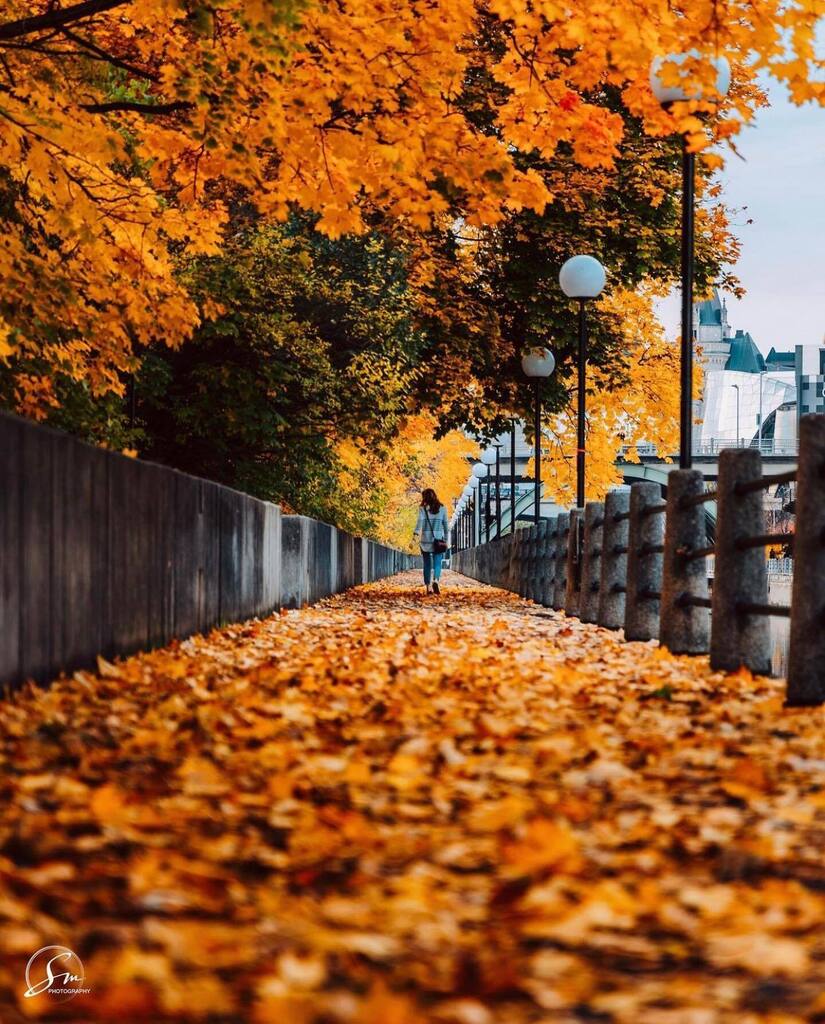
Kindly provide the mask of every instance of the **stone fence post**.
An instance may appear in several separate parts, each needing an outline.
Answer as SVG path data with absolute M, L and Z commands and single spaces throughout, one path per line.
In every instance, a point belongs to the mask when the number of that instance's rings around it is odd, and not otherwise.
M 520 544 L 519 531 L 514 530 L 509 539 L 508 563 L 507 568 L 507 589 L 518 594 L 519 544 Z
M 545 607 L 552 607 L 553 601 L 556 552 L 557 524 L 557 516 L 548 518 L 545 536 L 545 551 L 539 576 L 540 584 L 540 603 Z
M 554 581 L 552 607 L 556 610 L 564 610 L 566 594 L 567 547 L 570 528 L 570 514 L 565 512 L 559 514 L 557 520 L 557 527 L 554 564 Z
M 546 560 L 548 541 L 547 536 L 549 524 L 548 520 L 544 519 L 537 524 L 536 531 L 535 556 L 531 578 L 530 597 L 535 603 L 541 603 L 543 594 L 542 582 L 546 569 Z
M 516 576 L 514 590 L 515 593 L 522 597 L 524 596 L 524 582 L 526 570 L 527 546 L 528 541 L 529 529 L 523 529 L 517 532 L 516 563 Z
M 503 589 L 507 589 L 507 574 L 509 566 L 509 551 L 510 537 L 508 535 L 498 538 L 496 572 L 496 586 Z
M 514 552 L 517 540 L 517 536 L 515 532 L 507 536 L 507 544 L 504 567 L 504 578 L 503 585 L 505 589 L 512 591 L 515 566 L 514 559 Z
M 606 496 L 604 517 L 601 583 L 599 597 L 598 624 L 607 628 L 617 630 L 623 627 L 625 616 L 625 602 L 627 571 L 627 557 L 629 529 L 630 488 L 624 484 L 611 490 Z
M 583 558 L 581 581 L 579 618 L 584 622 L 597 623 L 601 570 L 602 543 L 604 520 L 604 502 L 587 502 L 585 509 L 584 523 Z
M 762 548 L 743 548 L 740 542 L 764 533 L 763 491 L 757 490 L 737 494 L 737 486 L 759 480 L 762 475 L 762 455 L 754 449 L 727 449 L 719 453 L 717 520 L 711 628 L 710 661 L 712 669 L 734 671 L 743 665 L 758 674 L 768 674 L 771 668 L 769 623 L 766 615 L 747 612 L 748 605 L 766 606 L 768 600 L 766 556 Z
M 523 545 L 521 559 L 521 568 L 519 586 L 519 595 L 526 600 L 529 596 L 529 582 L 532 569 L 531 561 L 533 554 L 533 547 L 535 526 L 531 526 L 527 530 L 523 531 Z
M 707 556 L 696 554 L 708 550 L 705 505 L 695 502 L 704 492 L 704 476 L 699 470 L 673 470 L 668 476 L 668 488 L 663 565 L 662 599 L 660 613 L 660 643 L 672 652 L 679 654 L 706 654 L 709 646 L 710 626 L 707 568 Z
M 570 523 L 567 548 L 565 602 L 565 613 L 569 616 L 578 616 L 580 601 L 581 571 L 584 509 L 577 508 L 570 511 Z
M 787 703 L 792 706 L 817 705 L 825 702 L 825 415 L 810 414 L 800 420 L 799 452 L 796 499 L 796 520 L 794 546 L 794 572 L 792 596 L 789 661 L 787 676 Z
M 646 481 L 632 484 L 630 496 L 630 515 L 628 535 L 627 584 L 624 632 L 626 640 L 645 641 L 659 637 L 659 615 L 662 581 L 662 562 L 665 525 L 660 484 Z

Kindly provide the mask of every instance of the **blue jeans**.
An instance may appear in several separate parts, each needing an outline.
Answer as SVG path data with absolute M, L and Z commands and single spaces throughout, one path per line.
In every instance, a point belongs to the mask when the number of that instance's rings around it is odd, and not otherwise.
M 428 586 L 433 578 L 437 581 L 440 580 L 444 552 L 428 552 L 422 551 L 424 583 Z

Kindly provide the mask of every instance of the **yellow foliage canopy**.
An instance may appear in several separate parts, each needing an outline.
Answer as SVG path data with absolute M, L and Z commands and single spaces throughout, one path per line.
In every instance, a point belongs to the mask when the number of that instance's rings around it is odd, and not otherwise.
M 609 488 L 621 482 L 621 473 L 615 463 L 618 445 L 628 446 L 628 459 L 636 461 L 635 446 L 642 442 L 654 443 L 659 452 L 666 454 L 678 451 L 679 431 L 679 348 L 667 339 L 652 307 L 653 293 L 617 291 L 599 300 L 602 311 L 615 319 L 625 339 L 623 359 L 616 366 L 605 368 L 589 367 L 587 381 L 587 497 L 591 500 L 601 500 Z M 545 423 L 542 444 L 542 478 L 547 496 L 565 505 L 574 502 L 576 483 L 576 376 L 573 372 L 566 380 L 569 402 L 565 408 Z M 695 396 L 699 395 L 701 378 L 697 368 L 694 381 Z M 532 459 L 527 469 L 529 475 L 535 470 Z
M 19 381 L 19 408 L 38 415 L 53 401 L 48 374 L 58 368 L 98 392 L 121 389 L 123 374 L 134 368 L 136 347 L 183 342 L 198 321 L 198 311 L 174 276 L 178 256 L 216 251 L 226 220 L 226 201 L 239 185 L 263 214 L 283 218 L 294 204 L 320 213 L 319 229 L 333 236 L 364 229 L 364 211 L 378 209 L 408 229 L 429 228 L 457 204 L 467 225 L 496 223 L 510 210 L 542 209 L 553 197 L 537 172 L 519 170 L 513 157 L 520 149 L 550 156 L 565 142 L 582 168 L 609 170 L 622 142 L 622 119 L 599 100 L 611 88 L 653 134 L 688 131 L 695 146 L 732 135 L 755 101 L 746 88 L 754 69 L 767 68 L 788 84 L 794 100 L 823 100 L 825 85 L 816 80 L 813 28 L 823 0 L 734 0 L 721 9 L 705 0 L 690 0 L 677 8 L 663 0 L 600 0 L 575 6 L 555 0 L 379 0 L 340 3 L 321 0 L 294 12 L 287 0 L 169 0 L 103 0 L 62 6 L 7 0 L 0 30 L 0 265 L 5 287 L 0 312 L 0 358 L 39 358 L 41 370 Z M 704 128 L 694 102 L 665 115 L 654 102 L 646 82 L 652 57 L 695 47 L 706 55 L 708 39 L 736 65 L 739 85 L 719 116 Z M 502 86 L 484 99 L 495 131 L 480 130 L 465 117 L 457 101 L 467 81 L 489 77 Z M 503 48 L 484 48 L 479 42 L 490 24 L 500 27 Z M 712 75 L 704 58 L 688 67 L 693 82 Z
M 434 415 L 422 413 L 408 417 L 390 450 L 378 452 L 358 448 L 349 442 L 339 444 L 338 453 L 344 464 L 342 484 L 351 504 L 365 503 L 377 497 L 381 507 L 376 539 L 404 550 L 413 550 L 412 539 L 421 492 L 426 487 L 433 488 L 449 512 L 466 482 L 468 471 L 468 460 L 477 454 L 478 446 L 459 431 L 451 431 L 439 440 L 435 438 L 437 423 Z M 364 494 L 364 480 L 372 481 L 370 493 Z

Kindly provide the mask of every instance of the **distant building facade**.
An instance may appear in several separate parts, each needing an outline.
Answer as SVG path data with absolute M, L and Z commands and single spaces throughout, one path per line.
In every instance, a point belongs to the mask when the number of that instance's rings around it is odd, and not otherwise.
M 703 370 L 702 398 L 693 406 L 697 422 L 695 443 L 702 451 L 736 444 L 757 445 L 761 438 L 763 450 L 781 453 L 796 450 L 798 416 L 810 412 L 825 412 L 825 346 L 800 346 L 786 351 L 771 349 L 766 357 L 762 355 L 750 333 L 740 329 L 734 332 L 729 324 L 726 305 L 716 290 L 711 299 L 697 303 L 694 308 L 694 340 L 697 359 Z

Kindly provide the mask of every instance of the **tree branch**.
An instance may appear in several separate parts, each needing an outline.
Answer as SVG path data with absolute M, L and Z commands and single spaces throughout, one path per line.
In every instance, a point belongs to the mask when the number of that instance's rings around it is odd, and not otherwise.
M 194 103 L 187 101 L 178 101 L 161 104 L 156 104 L 128 101 L 113 101 L 94 104 L 81 104 L 81 109 L 94 113 L 104 113 L 126 111 L 149 114 L 166 114 L 184 110 L 188 110 L 194 108 Z
M 66 38 L 94 54 L 102 60 L 129 73 L 135 77 L 139 77 L 157 82 L 160 76 L 139 68 L 105 51 L 90 40 L 87 40 L 64 28 L 62 33 Z
M 54 8 L 41 15 L 36 15 L 0 25 L 0 41 L 13 39 L 48 29 L 57 28 L 114 8 L 130 3 L 132 0 L 82 0 L 84 1 L 67 8 Z

